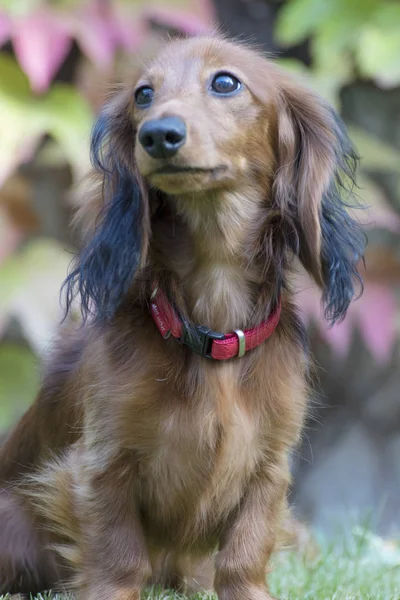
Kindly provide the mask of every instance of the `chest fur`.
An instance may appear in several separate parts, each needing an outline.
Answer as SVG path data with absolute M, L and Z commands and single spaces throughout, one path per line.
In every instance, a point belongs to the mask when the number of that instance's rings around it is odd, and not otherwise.
M 235 377 L 230 364 L 207 375 L 200 389 L 191 397 L 175 397 L 172 389 L 159 387 L 157 410 L 146 411 L 144 404 L 137 412 L 127 441 L 138 457 L 139 467 L 140 495 L 152 516 L 162 522 L 174 522 L 178 517 L 190 523 L 191 528 L 210 526 L 231 512 L 240 500 L 247 480 L 254 470 L 260 457 L 261 424 L 246 402 L 247 399 Z

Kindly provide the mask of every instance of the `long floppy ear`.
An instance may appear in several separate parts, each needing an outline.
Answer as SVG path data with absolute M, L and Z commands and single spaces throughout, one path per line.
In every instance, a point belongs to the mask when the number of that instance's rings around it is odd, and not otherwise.
M 357 154 L 348 137 L 342 120 L 321 98 L 283 78 L 277 111 L 278 165 L 273 188 L 275 205 L 285 214 L 289 215 L 297 225 L 300 261 L 322 289 L 326 318 L 332 323 L 342 320 L 355 293 L 357 282 L 363 287 L 357 268 L 365 247 L 365 236 L 357 222 L 350 217 L 347 208 L 356 204 L 351 191 L 355 183 L 355 172 L 358 160 Z
M 100 179 L 99 184 L 100 202 L 101 208 L 96 225 L 90 233 L 87 243 L 76 260 L 63 286 L 66 293 L 66 312 L 70 309 L 73 299 L 78 295 L 81 301 L 81 310 L 84 321 L 92 314 L 96 320 L 103 321 L 112 318 L 125 296 L 134 279 L 137 269 L 145 264 L 149 234 L 149 212 L 147 191 L 136 170 L 134 160 L 134 149 L 136 134 L 134 124 L 129 114 L 126 98 L 121 94 L 104 108 L 93 129 L 91 143 L 91 157 L 95 171 Z

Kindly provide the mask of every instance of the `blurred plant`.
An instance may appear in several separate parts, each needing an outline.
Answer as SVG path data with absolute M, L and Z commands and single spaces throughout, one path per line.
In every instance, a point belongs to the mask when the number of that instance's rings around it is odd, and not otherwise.
M 0 155 L 2 159 L 0 166 L 0 186 L 20 164 L 32 158 L 42 137 L 48 133 L 60 146 L 67 161 L 70 165 L 76 178 L 83 176 L 88 167 L 88 138 L 93 114 L 88 104 L 75 88 L 69 84 L 55 83 L 47 93 L 38 97 L 32 92 L 27 78 L 13 57 L 4 53 L 0 53 L 0 111 L 8 117 L 3 119 L 2 132 L 0 139 Z
M 12 343 L 7 343 L 0 346 L 0 434 L 2 434 L 6 429 L 16 418 L 20 416 L 20 412 L 27 408 L 34 398 L 39 380 L 39 372 L 37 363 L 37 359 L 31 350 Z
M 358 175 L 358 194 L 369 209 L 358 214 L 367 229 L 370 242 L 366 257 L 367 269 L 364 273 L 365 286 L 363 296 L 352 304 L 344 322 L 329 329 L 325 323 L 319 301 L 319 293 L 310 281 L 300 276 L 299 305 L 305 314 L 306 322 L 315 321 L 321 336 L 339 356 L 345 357 L 350 347 L 354 327 L 358 328 L 365 343 L 375 360 L 381 363 L 390 360 L 399 331 L 396 287 L 400 282 L 400 216 L 400 151 L 360 128 L 350 124 L 350 136 L 355 143 L 362 159 Z M 389 0 L 286 0 L 279 13 L 276 30 L 276 38 L 282 47 L 291 47 L 308 40 L 311 59 L 310 67 L 295 59 L 280 59 L 281 63 L 307 80 L 310 85 L 340 109 L 340 95 L 342 88 L 358 78 L 372 79 L 378 86 L 388 88 L 400 85 L 400 4 Z M 381 186 L 377 185 L 376 176 L 389 175 L 397 180 L 398 197 L 392 208 Z M 390 277 L 387 268 L 390 264 Z
M 303 314 L 307 323 L 317 325 L 319 333 L 340 358 L 345 358 L 350 348 L 355 328 L 358 328 L 366 346 L 377 363 L 383 364 L 391 359 L 394 347 L 400 333 L 400 323 L 398 311 L 398 289 L 400 282 L 400 215 L 391 207 L 381 189 L 367 175 L 372 162 L 375 171 L 390 171 L 389 167 L 398 165 L 396 152 L 389 149 L 379 142 L 365 143 L 364 138 L 369 136 L 360 131 L 351 128 L 351 137 L 356 141 L 362 140 L 368 152 L 363 160 L 358 179 L 361 187 L 359 194 L 365 202 L 365 208 L 357 212 L 356 217 L 364 225 L 369 241 L 365 258 L 366 268 L 360 267 L 363 276 L 364 286 L 362 295 L 353 302 L 344 321 L 331 327 L 327 325 L 320 302 L 320 293 L 310 279 L 302 273 L 297 279 L 296 288 L 300 290 L 297 298 L 299 307 Z M 382 145 L 383 151 L 379 152 Z
M 284 47 L 292 46 L 309 39 L 311 62 L 309 69 L 301 61 L 294 59 L 279 59 L 281 64 L 306 79 L 308 84 L 336 106 L 340 110 L 340 93 L 343 87 L 361 76 L 373 80 L 381 87 L 393 87 L 400 84 L 400 4 L 387 0 L 287 0 L 283 4 L 278 16 L 276 31 L 277 41 Z M 361 170 L 358 176 L 358 184 L 361 190 L 361 195 L 366 204 L 374 199 L 377 189 L 369 173 L 392 173 L 397 175 L 399 198 L 400 196 L 400 151 L 385 143 L 366 131 L 353 125 L 349 127 L 350 135 L 362 157 Z
M 119 53 L 136 51 L 147 35 L 151 21 L 160 22 L 169 27 L 189 33 L 193 33 L 211 26 L 213 15 L 210 0 L 169 0 L 165 3 L 121 0 L 41 0 L 0 0 L 0 46 L 11 40 L 16 59 L 4 52 L 0 54 L 0 107 L 7 118 L 3 124 L 4 130 L 1 138 L 0 153 L 2 159 L 0 169 L 0 186 L 19 164 L 31 158 L 43 136 L 49 133 L 60 145 L 78 178 L 87 170 L 87 140 L 92 118 L 90 107 L 73 85 L 56 83 L 49 87 L 71 49 L 73 41 L 77 42 L 84 56 L 107 78 L 112 76 L 115 60 Z
M 2 318 L 0 325 L 0 335 L 12 318 L 16 319 L 23 331 L 25 338 L 36 353 L 42 355 L 46 351 L 54 333 L 54 324 L 61 321 L 63 314 L 59 301 L 60 285 L 64 278 L 67 270 L 70 257 L 57 242 L 42 238 L 38 238 L 31 241 L 3 262 L 0 271 L 0 288 L 2 292 L 0 298 L 0 314 Z
M 394 87 L 400 83 L 400 4 L 391 0 L 288 0 L 284 4 L 280 13 L 276 31 L 278 41 L 284 46 L 293 46 L 309 38 L 312 61 L 312 69 L 314 76 L 322 82 L 329 80 L 329 87 L 336 93 L 345 84 L 353 80 L 357 74 L 374 80 L 382 87 Z
M 52 169 L 67 168 L 71 174 L 73 183 L 79 182 L 89 169 L 89 135 L 94 114 L 102 103 L 108 86 L 118 75 L 125 60 L 148 41 L 153 25 L 190 34 L 210 28 L 214 18 L 211 0 L 0 0 L 0 111 L 3 116 L 0 139 L 0 426 L 4 427 L 16 416 L 14 406 L 25 406 L 32 398 L 37 383 L 35 355 L 42 355 L 47 349 L 62 316 L 59 300 L 59 290 L 71 258 L 59 241 L 32 237 L 42 233 L 41 224 L 56 207 L 46 204 L 40 216 L 33 182 L 22 174 L 18 167 L 27 162 L 36 172 L 45 166 L 47 186 L 50 182 Z M 16 328 L 28 345 L 6 341 L 4 334 Z

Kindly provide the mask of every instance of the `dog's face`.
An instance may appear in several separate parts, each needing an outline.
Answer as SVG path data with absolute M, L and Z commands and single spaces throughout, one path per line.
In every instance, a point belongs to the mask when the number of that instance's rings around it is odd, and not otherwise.
M 144 68 L 137 81 L 126 85 L 103 110 L 94 128 L 92 139 L 92 159 L 101 181 L 102 221 L 67 281 L 68 298 L 73 297 L 76 283 L 83 299 L 84 313 L 93 302 L 100 319 L 111 317 L 131 285 L 137 268 L 146 264 L 151 228 L 150 205 L 157 206 L 160 193 L 173 197 L 176 207 L 187 219 L 205 226 L 214 218 L 227 243 L 240 237 L 239 248 L 247 244 L 248 255 L 277 266 L 277 272 L 286 269 L 288 255 L 294 252 L 323 291 L 327 319 L 334 321 L 343 318 L 354 294 L 358 276 L 357 265 L 363 252 L 364 240 L 361 230 L 345 209 L 351 193 L 345 182 L 353 182 L 357 157 L 340 118 L 322 98 L 297 83 L 263 55 L 248 47 L 212 36 L 168 42 L 156 58 Z M 284 281 L 284 275 L 275 274 L 275 280 Z M 252 233 L 244 240 L 243 231 Z
M 270 103 L 266 102 L 264 89 L 268 86 L 267 63 L 246 48 L 216 39 L 199 39 L 172 42 L 143 72 L 132 93 L 132 108 L 137 138 L 136 142 L 135 157 L 139 172 L 153 186 L 171 194 L 204 191 L 217 188 L 237 187 L 239 182 L 258 172 L 264 178 L 272 169 L 269 137 L 274 115 L 273 104 L 276 89 L 270 88 Z M 260 87 L 260 70 L 265 74 Z M 260 91 L 264 92 L 264 98 L 260 98 Z

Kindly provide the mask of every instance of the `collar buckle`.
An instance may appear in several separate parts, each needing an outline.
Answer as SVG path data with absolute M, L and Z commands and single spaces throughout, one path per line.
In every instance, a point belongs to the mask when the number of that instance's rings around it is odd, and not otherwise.
M 194 353 L 206 358 L 211 359 L 213 358 L 211 354 L 213 340 L 221 340 L 225 339 L 225 335 L 222 333 L 214 331 L 207 327 L 198 325 L 193 328 L 189 328 L 186 323 L 183 323 L 182 331 L 182 335 L 179 339 L 180 343 L 185 345 Z

